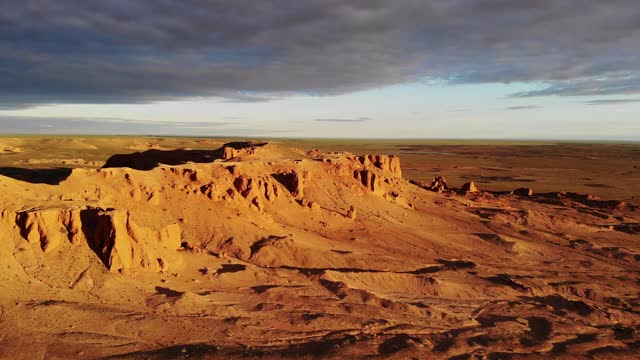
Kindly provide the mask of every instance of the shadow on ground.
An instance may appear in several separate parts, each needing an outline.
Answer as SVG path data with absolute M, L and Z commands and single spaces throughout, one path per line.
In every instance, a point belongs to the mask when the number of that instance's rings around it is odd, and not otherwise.
M 36 169 L 12 167 L 0 167 L 0 175 L 9 177 L 18 180 L 38 184 L 42 184 L 57 185 L 68 177 L 71 173 L 73 169 L 60 167 L 54 168 Z
M 117 154 L 110 157 L 102 168 L 127 167 L 139 170 L 150 170 L 162 164 L 171 165 L 181 165 L 189 162 L 202 163 L 209 163 L 214 161 L 223 157 L 223 149 L 209 150 L 187 150 L 183 149 L 171 150 L 162 150 L 152 149 L 143 152 L 139 152 L 128 154 Z
M 229 147 L 236 149 L 240 149 L 252 146 L 263 146 L 267 143 L 239 142 L 231 142 L 218 149 L 213 150 L 205 149 L 187 149 L 165 150 L 152 149 L 141 152 L 137 152 L 128 154 L 117 154 L 110 157 L 102 168 L 109 168 L 126 167 L 138 170 L 150 170 L 156 168 L 161 164 L 170 165 L 180 165 L 188 163 L 210 163 L 218 159 L 224 159 L 224 148 Z M 42 184 L 57 185 L 68 177 L 71 173 L 73 169 L 61 167 L 36 169 L 29 168 L 9 167 L 0 167 L 0 176 L 6 176 L 18 180 L 36 184 Z
M 182 165 L 190 162 L 197 163 L 210 163 L 218 159 L 223 159 L 225 146 L 236 150 L 254 146 L 263 146 L 267 143 L 245 142 L 232 142 L 224 144 L 221 148 L 213 150 L 204 149 L 190 150 L 186 149 L 166 150 L 151 149 L 146 151 L 127 154 L 117 154 L 110 157 L 102 168 L 127 167 L 139 170 L 150 170 L 162 164 L 169 165 Z

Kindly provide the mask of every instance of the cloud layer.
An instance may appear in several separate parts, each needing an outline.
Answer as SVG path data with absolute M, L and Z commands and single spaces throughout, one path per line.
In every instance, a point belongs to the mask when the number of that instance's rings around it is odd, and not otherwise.
M 319 122 L 324 122 L 345 123 L 355 123 L 366 122 L 371 120 L 370 118 L 362 117 L 358 118 L 351 119 L 333 118 L 328 118 L 314 119 L 314 121 Z
M 523 110 L 538 109 L 542 107 L 535 105 L 523 105 L 521 106 L 514 106 L 506 107 L 505 110 Z
M 636 103 L 640 103 L 640 99 L 597 99 L 599 100 L 594 100 L 586 101 L 585 104 L 590 105 L 610 105 L 619 104 Z
M 395 0 L 301 0 L 227 1 L 169 0 L 154 2 L 119 0 L 92 2 L 76 0 L 24 0 L 0 2 L 0 109 L 17 109 L 45 103 L 137 103 L 193 97 L 219 97 L 226 101 L 263 101 L 293 94 L 338 94 L 388 85 L 422 80 L 450 83 L 530 82 L 544 84 L 539 90 L 521 93 L 515 96 L 632 94 L 640 92 L 640 46 L 637 35 L 640 30 L 640 6 L 636 0 L 593 0 L 571 1 L 543 0 Z
M 3 134 L 105 134 L 122 135 L 135 134 L 158 135 L 192 135 L 196 134 L 211 135 L 218 135 L 222 132 L 234 134 L 243 131 L 233 128 L 228 125 L 238 125 L 237 122 L 212 121 L 206 122 L 190 122 L 180 121 L 176 122 L 158 121 L 136 120 L 112 118 L 84 118 L 50 117 L 6 116 L 0 114 L 0 126 Z

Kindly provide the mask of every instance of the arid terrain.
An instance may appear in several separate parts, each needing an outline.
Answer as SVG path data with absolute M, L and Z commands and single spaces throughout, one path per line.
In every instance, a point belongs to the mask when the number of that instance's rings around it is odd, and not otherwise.
M 629 143 L 456 142 L 452 141 L 277 140 L 247 142 L 235 139 L 124 137 L 0 137 L 0 359 L 90 359 L 367 358 L 426 359 L 635 358 L 640 352 L 640 144 Z

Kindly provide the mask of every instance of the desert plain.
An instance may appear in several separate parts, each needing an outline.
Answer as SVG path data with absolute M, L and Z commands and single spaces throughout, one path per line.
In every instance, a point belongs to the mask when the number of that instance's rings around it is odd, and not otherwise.
M 352 358 L 439 359 L 634 358 L 640 353 L 640 144 L 421 140 L 290 140 L 146 137 L 28 137 L 0 137 L 0 359 L 105 359 Z

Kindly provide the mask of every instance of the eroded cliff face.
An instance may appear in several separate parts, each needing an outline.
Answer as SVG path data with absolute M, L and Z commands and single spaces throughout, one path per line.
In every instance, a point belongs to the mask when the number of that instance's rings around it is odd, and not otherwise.
M 140 269 L 165 272 L 180 264 L 181 258 L 176 252 L 181 246 L 181 230 L 179 224 L 169 224 L 156 231 L 137 225 L 130 212 L 114 210 L 92 209 L 87 209 L 81 214 L 83 221 L 83 230 L 86 235 L 88 243 L 100 257 L 107 267 L 112 271 L 123 271 L 131 269 Z
M 314 153 L 309 159 L 269 161 L 237 160 L 242 157 L 269 152 L 272 146 L 261 143 L 230 143 L 218 151 L 189 153 L 180 149 L 178 155 L 169 151 L 153 149 L 140 153 L 114 156 L 103 169 L 93 170 L 76 169 L 61 185 L 37 189 L 47 206 L 25 210 L 5 210 L 2 214 L 2 227 L 7 234 L 12 232 L 47 255 L 66 243 L 90 248 L 111 272 L 141 271 L 168 272 L 179 266 L 181 245 L 203 247 L 224 252 L 230 251 L 245 259 L 263 257 L 269 248 L 280 248 L 284 242 L 266 241 L 259 251 L 249 249 L 259 236 L 243 229 L 243 224 L 228 220 L 230 214 L 246 217 L 257 216 L 251 211 L 257 211 L 261 228 L 273 227 L 275 218 L 285 222 L 278 227 L 301 221 L 291 214 L 301 213 L 303 218 L 339 214 L 343 221 L 354 220 L 359 205 L 352 202 L 349 198 L 369 194 L 409 208 L 414 206 L 400 196 L 403 181 L 398 157 L 382 155 L 355 156 L 347 153 Z M 327 183 L 352 195 L 337 199 L 325 192 Z M 196 157 L 196 163 L 166 165 L 161 162 L 180 163 L 178 156 L 186 154 Z M 208 207 L 216 217 L 204 220 L 198 208 Z M 219 152 L 223 155 L 219 160 L 211 159 L 209 163 L 199 163 Z M 285 252 L 306 252 L 291 244 Z M 271 251 L 268 262 L 274 262 L 278 256 Z M 191 219 L 206 223 L 186 225 Z M 136 218 L 153 225 L 143 227 Z M 244 233 L 250 234 L 246 240 L 237 235 Z M 150 221 L 159 215 L 164 221 Z M 216 239 L 212 244 L 208 239 Z
M 371 165 L 391 174 L 397 177 L 402 177 L 402 173 L 400 163 L 400 157 L 393 155 L 365 155 L 361 156 L 358 156 L 357 159 L 365 168 Z
M 232 143 L 228 143 L 223 146 L 223 159 L 228 160 L 232 159 L 256 154 L 256 153 L 264 150 L 268 143 L 260 142 L 234 142 Z
M 84 246 L 92 249 L 108 269 L 115 272 L 136 271 L 165 271 L 180 264 L 181 259 L 177 251 L 181 244 L 181 230 L 179 224 L 170 224 L 158 230 L 153 230 L 137 225 L 129 212 L 88 207 L 84 208 L 28 210 L 19 212 L 7 211 L 2 212 L 1 230 L 5 238 L 12 233 L 17 234 L 30 244 L 37 247 L 45 254 L 51 253 L 67 241 L 76 246 Z
M 42 250 L 46 253 L 50 252 L 60 246 L 61 242 L 68 241 L 74 244 L 80 244 L 86 241 L 82 228 L 80 209 L 44 209 L 42 210 L 22 211 L 15 214 L 14 224 L 19 230 L 22 237 L 32 244 L 38 244 Z

